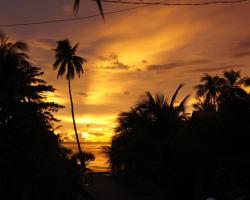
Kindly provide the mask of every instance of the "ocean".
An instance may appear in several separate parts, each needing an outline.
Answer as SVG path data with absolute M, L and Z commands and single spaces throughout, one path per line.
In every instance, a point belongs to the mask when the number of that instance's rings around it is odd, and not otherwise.
M 90 162 L 88 166 L 86 166 L 92 170 L 92 171 L 97 172 L 109 172 L 110 170 L 109 168 L 108 157 L 104 151 L 103 152 L 103 147 L 108 146 L 110 146 L 110 143 L 104 142 L 88 142 L 84 143 L 85 142 L 81 143 L 81 146 L 84 151 L 90 152 L 95 155 L 95 160 Z M 63 145 L 67 148 L 72 150 L 74 152 L 72 153 L 78 152 L 77 146 L 76 142 L 64 142 Z

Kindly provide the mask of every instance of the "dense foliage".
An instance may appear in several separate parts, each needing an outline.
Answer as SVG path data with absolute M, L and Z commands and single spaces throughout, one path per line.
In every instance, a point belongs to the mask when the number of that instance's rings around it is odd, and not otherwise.
M 32 200 L 53 199 L 76 199 L 85 195 L 85 191 L 82 189 L 80 171 L 78 166 L 73 160 L 69 159 L 69 151 L 62 146 L 60 141 L 60 137 L 54 133 L 52 125 L 55 120 L 52 113 L 63 107 L 55 103 L 45 101 L 47 93 L 55 91 L 53 87 L 40 78 L 43 73 L 29 62 L 27 53 L 27 45 L 23 42 L 19 41 L 14 43 L 10 42 L 4 33 L 0 33 L 0 89 L 1 93 L 0 100 L 0 190 L 1 196 L 5 199 Z
M 163 95 L 157 95 L 154 99 L 150 93 L 147 93 L 147 98 L 139 103 L 129 111 L 121 113 L 118 118 L 118 124 L 109 153 L 111 168 L 114 176 L 141 189 L 141 193 L 146 196 L 153 195 L 152 199 L 205 199 L 209 197 L 214 197 L 217 199 L 228 200 L 246 197 L 250 194 L 250 158 L 249 154 L 250 150 L 249 144 L 250 140 L 249 128 L 250 110 L 250 95 L 243 87 L 249 85 L 250 81 L 248 77 L 241 78 L 240 73 L 232 70 L 225 72 L 223 77 L 215 76 L 213 77 L 207 74 L 201 78 L 201 83 L 195 87 L 197 94 L 198 101 L 194 106 L 195 110 L 191 117 L 187 117 L 185 110 L 185 106 L 188 96 L 178 104 L 174 102 L 178 93 L 180 86 L 173 96 L 172 100 L 169 104 Z

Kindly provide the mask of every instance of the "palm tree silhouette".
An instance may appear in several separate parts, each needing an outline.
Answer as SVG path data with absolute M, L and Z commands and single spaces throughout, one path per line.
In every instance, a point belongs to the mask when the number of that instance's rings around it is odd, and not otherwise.
M 215 111 L 214 107 L 215 106 L 210 103 L 204 103 L 203 99 L 199 98 L 201 97 L 196 97 L 196 102 L 193 104 L 193 108 L 196 110 L 194 111 Z
M 96 1 L 101 14 L 103 19 L 104 19 L 104 13 L 102 7 L 101 0 L 94 0 Z M 74 14 L 77 14 L 78 10 L 79 10 L 80 0 L 75 0 L 74 7 Z
M 226 71 L 224 72 L 225 82 L 226 85 L 233 88 L 239 88 L 243 85 L 244 86 L 249 86 L 250 84 L 250 79 L 249 77 L 245 77 L 241 78 L 241 72 L 239 71 L 229 70 L 231 71 Z
M 204 104 L 207 105 L 212 105 L 210 106 L 204 106 L 206 107 L 210 107 L 212 106 L 214 111 L 216 111 L 218 106 L 218 97 L 220 93 L 224 80 L 218 76 L 212 76 L 208 74 L 205 74 L 202 78 L 201 76 L 200 82 L 202 82 L 202 84 L 197 85 L 194 87 L 196 90 L 196 96 L 199 98 L 203 98 L 204 100 Z
M 162 117 L 171 116 L 169 115 L 175 116 L 177 120 L 185 118 L 186 115 L 185 110 L 185 105 L 188 99 L 189 99 L 189 95 L 185 96 L 183 100 L 177 105 L 176 104 L 176 99 L 178 95 L 179 92 L 184 85 L 180 84 L 173 95 L 170 102 L 167 101 L 165 96 L 161 94 L 156 94 L 155 99 L 150 92 L 146 92 L 146 100 L 139 103 L 137 106 L 140 109 L 144 109 L 144 111 L 150 113 L 154 115 L 154 118 L 158 119 Z
M 65 39 L 57 42 L 57 47 L 55 50 L 56 54 L 55 55 L 55 62 L 53 66 L 55 71 L 56 70 L 58 69 L 58 73 L 57 78 L 61 77 L 62 76 L 66 73 L 66 78 L 68 81 L 68 86 L 70 98 L 71 107 L 71 111 L 74 129 L 78 147 L 80 157 L 80 161 L 83 168 L 85 169 L 85 162 L 83 153 L 80 144 L 76 126 L 74 114 L 74 109 L 73 100 L 71 92 L 71 80 L 73 80 L 75 76 L 75 72 L 79 77 L 80 79 L 80 76 L 83 72 L 83 64 L 88 61 L 83 58 L 79 56 L 76 55 L 76 54 L 79 44 L 76 44 L 76 45 L 72 47 L 69 40 Z
M 223 85 L 221 93 L 219 97 L 219 99 L 221 103 L 233 100 L 240 99 L 246 99 L 248 95 L 247 94 L 243 87 L 249 86 L 250 84 L 250 78 L 248 77 L 243 77 L 242 79 L 240 71 L 229 70 L 231 71 L 226 71 L 224 72 Z
M 18 41 L 14 43 L 11 43 L 9 40 L 9 39 L 4 32 L 0 31 L 0 50 L 1 56 L 5 56 L 5 57 L 10 55 L 20 59 L 23 60 L 23 61 L 28 59 L 28 55 L 26 53 L 28 49 L 28 45 L 24 42 L 22 41 Z
M 227 90 L 231 90 L 237 92 L 243 92 L 244 89 L 241 87 L 243 86 L 245 87 L 250 85 L 250 78 L 248 77 L 243 77 L 242 79 L 240 71 L 237 71 L 231 70 L 229 71 L 225 71 L 224 74 L 224 87 L 223 89 Z
M 0 80 L 0 88 L 1 92 L 0 99 L 1 104 L 2 102 L 21 101 L 25 102 L 26 101 L 30 99 L 32 95 L 36 96 L 32 90 L 27 91 L 27 86 L 25 90 L 21 87 L 25 87 L 27 85 L 22 85 L 24 82 L 25 77 L 22 78 L 22 82 L 16 82 L 15 78 L 17 78 L 19 74 L 18 73 L 16 69 L 18 65 L 19 68 L 26 66 L 30 66 L 28 61 L 29 57 L 26 53 L 28 50 L 28 46 L 25 42 L 21 41 L 14 42 L 14 43 L 10 42 L 8 37 L 7 37 L 5 33 L 0 31 L 0 79 L 5 82 L 2 83 Z M 24 97 L 25 95 L 29 96 L 29 98 Z
M 118 121 L 118 125 L 115 130 L 116 134 L 113 138 L 111 147 L 108 152 L 112 171 L 116 174 L 122 173 L 127 175 L 133 173 L 144 173 L 142 169 L 152 171 L 158 170 L 153 166 L 155 162 L 161 165 L 164 161 L 164 152 L 162 142 L 167 140 L 168 136 L 178 131 L 182 125 L 182 121 L 186 118 L 185 105 L 189 97 L 189 94 L 179 103 L 175 102 L 179 91 L 183 86 L 181 83 L 175 92 L 170 102 L 167 101 L 165 96 L 161 94 L 156 94 L 155 98 L 150 92 L 146 92 L 146 98 L 137 104 L 127 112 L 120 113 L 117 120 Z M 151 146 L 151 148 L 147 147 Z

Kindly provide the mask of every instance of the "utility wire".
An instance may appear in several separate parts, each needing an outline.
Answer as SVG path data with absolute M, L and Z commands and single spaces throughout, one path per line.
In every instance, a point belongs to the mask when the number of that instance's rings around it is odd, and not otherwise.
M 71 18 L 59 19 L 43 21 L 31 22 L 24 23 L 8 24 L 0 24 L 0 27 L 15 27 L 24 26 L 39 25 L 44 24 L 57 23 L 62 22 L 79 21 L 81 20 L 93 18 L 101 16 L 101 14 L 95 14 L 93 15 L 78 17 Z M 140 6 L 124 9 L 109 12 L 105 12 L 104 15 L 109 15 L 117 13 L 125 12 L 127 11 L 134 10 L 149 6 L 150 5 L 142 5 L 144 6 Z
M 101 0 L 101 1 L 109 3 L 115 3 L 134 4 L 143 4 L 140 6 L 123 9 L 117 10 L 115 11 L 105 12 L 104 15 L 111 15 L 116 13 L 120 13 L 132 10 L 134 10 L 150 6 L 158 5 L 173 6 L 197 6 L 215 4 L 228 4 L 239 3 L 248 1 L 250 0 L 243 0 L 223 1 L 218 1 L 199 3 L 187 3 L 183 4 L 179 3 L 180 4 L 175 3 L 171 3 L 155 2 L 156 3 L 150 2 L 139 2 L 125 1 L 105 0 Z M 0 24 L 0 27 L 4 28 L 9 27 L 16 27 L 27 26 L 38 25 L 47 24 L 64 22 L 77 21 L 94 18 L 97 17 L 101 16 L 101 14 L 93 14 L 95 15 L 90 15 L 86 16 L 69 18 L 61 19 L 50 20 L 42 21 L 30 22 L 22 23 L 4 24 Z
M 158 5 L 175 6 L 201 6 L 215 4 L 232 4 L 244 2 L 248 1 L 250 0 L 241 0 L 223 1 L 215 1 L 199 3 L 173 3 L 155 2 L 136 2 L 132 1 L 114 0 L 100 0 L 103 2 L 110 3 L 127 4 L 144 5 Z

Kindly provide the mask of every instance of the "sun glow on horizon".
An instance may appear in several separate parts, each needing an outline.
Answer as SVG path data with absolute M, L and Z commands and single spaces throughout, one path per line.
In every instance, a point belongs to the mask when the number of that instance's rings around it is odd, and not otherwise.
M 116 115 L 105 116 L 101 116 L 87 115 L 88 116 L 84 116 L 80 117 L 76 116 L 76 124 L 80 139 L 80 141 L 84 141 L 93 142 L 97 141 L 104 142 L 109 142 L 114 133 L 114 128 L 116 125 Z M 75 141 L 75 135 L 72 123 L 72 118 L 69 116 L 58 116 L 58 117 L 63 125 L 59 130 L 63 132 L 64 138 L 67 141 Z

